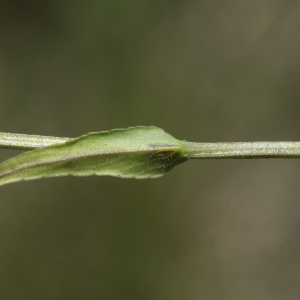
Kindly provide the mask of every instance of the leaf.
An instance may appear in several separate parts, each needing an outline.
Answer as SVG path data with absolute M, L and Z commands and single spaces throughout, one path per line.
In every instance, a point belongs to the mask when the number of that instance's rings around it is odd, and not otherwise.
M 184 148 L 185 142 L 176 139 L 159 128 L 153 126 L 147 127 L 140 126 L 126 129 L 118 129 L 106 132 L 90 133 L 62 144 L 55 145 L 27 152 L 6 161 L 0 165 L 0 185 L 25 180 L 31 180 L 46 177 L 51 177 L 73 175 L 73 176 L 106 175 L 127 178 L 135 178 L 139 179 L 160 177 L 170 170 L 176 165 L 186 160 L 182 150 Z

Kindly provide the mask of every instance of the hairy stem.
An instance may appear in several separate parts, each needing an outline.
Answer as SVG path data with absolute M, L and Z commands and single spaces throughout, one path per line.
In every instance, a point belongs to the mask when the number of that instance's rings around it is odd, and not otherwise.
M 184 151 L 184 155 L 189 158 L 198 159 L 207 158 L 211 158 L 215 159 L 220 158 L 240 158 L 238 159 L 247 158 L 300 158 L 300 142 L 243 142 L 221 143 L 195 143 L 187 142 L 186 147 Z
M 72 138 L 51 137 L 47 136 L 27 135 L 23 134 L 1 133 L 0 134 L 0 148 L 14 149 L 25 150 L 30 150 L 34 149 L 41 148 L 52 145 L 64 143 L 70 140 L 72 140 Z
M 196 159 L 212 158 L 216 159 L 221 158 L 223 159 L 228 158 L 240 158 L 238 159 L 247 158 L 300 158 L 300 142 L 243 142 L 221 143 L 199 143 L 185 142 L 183 149 L 183 155 L 186 157 Z M 52 145 L 64 143 L 73 139 L 71 138 L 55 137 L 31 135 L 6 133 L 0 133 L 0 148 L 27 150 L 41 148 Z

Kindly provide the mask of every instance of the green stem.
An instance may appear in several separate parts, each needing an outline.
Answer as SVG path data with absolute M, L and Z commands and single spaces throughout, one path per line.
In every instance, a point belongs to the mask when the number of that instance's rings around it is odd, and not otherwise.
M 0 134 L 0 148 L 14 149 L 25 150 L 30 150 L 40 148 L 56 144 L 64 143 L 70 140 L 72 140 L 72 138 L 51 137 L 47 136 L 27 135 L 23 134 L 1 133 Z
M 183 155 L 186 157 L 196 159 L 212 158 L 216 159 L 221 158 L 223 159 L 230 158 L 300 158 L 300 142 L 243 142 L 221 143 L 199 143 L 185 142 L 185 146 L 183 148 Z M 41 148 L 52 145 L 64 143 L 74 139 L 72 138 L 52 137 L 46 136 L 28 135 L 22 134 L 0 133 L 0 148 L 27 150 Z
M 206 158 L 211 158 L 215 159 L 220 158 L 265 158 L 300 158 L 300 142 L 243 142 L 221 143 L 195 143 L 187 142 L 184 151 L 184 155 L 189 158 L 197 159 Z

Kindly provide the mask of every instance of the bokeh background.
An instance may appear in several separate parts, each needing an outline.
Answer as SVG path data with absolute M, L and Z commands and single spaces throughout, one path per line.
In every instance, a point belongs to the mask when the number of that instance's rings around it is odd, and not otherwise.
M 157 125 L 177 138 L 195 142 L 300 140 L 300 34 L 300 2 L 295 0 L 218 0 L 144 0 L 28 1 L 2 0 L 0 12 L 0 131 L 5 132 L 74 137 L 90 132 L 141 125 Z M 131 180 L 103 177 L 45 179 L 8 185 L 0 188 L 0 299 L 93 299 L 191 300 L 198 299 L 259 300 L 300 299 L 300 160 L 194 160 L 178 166 L 167 175 L 156 180 Z M 19 151 L 2 149 L 0 153 L 0 161 L 16 155 Z

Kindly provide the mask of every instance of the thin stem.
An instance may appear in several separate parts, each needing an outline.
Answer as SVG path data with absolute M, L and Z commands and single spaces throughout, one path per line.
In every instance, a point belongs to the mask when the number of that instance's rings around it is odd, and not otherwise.
M 196 159 L 212 158 L 216 159 L 221 158 L 223 159 L 230 158 L 300 158 L 300 142 L 243 142 L 221 143 L 199 143 L 185 142 L 185 146 L 183 148 L 183 155 L 186 157 Z M 64 143 L 74 139 L 72 138 L 52 137 L 46 136 L 28 135 L 22 134 L 0 133 L 0 148 L 27 150 L 41 148 L 52 145 Z
M 300 158 L 300 142 L 243 142 L 221 143 L 195 143 L 187 142 L 186 147 L 184 151 L 184 155 L 189 158 L 197 159 L 206 158 L 215 158 L 213 159 L 222 158 L 240 158 L 238 159 L 247 158 Z
M 56 144 L 64 143 L 70 140 L 72 140 L 72 138 L 51 137 L 47 136 L 27 135 L 23 134 L 1 133 L 0 134 L 0 148 L 16 149 L 25 150 L 30 150 L 44 147 Z

